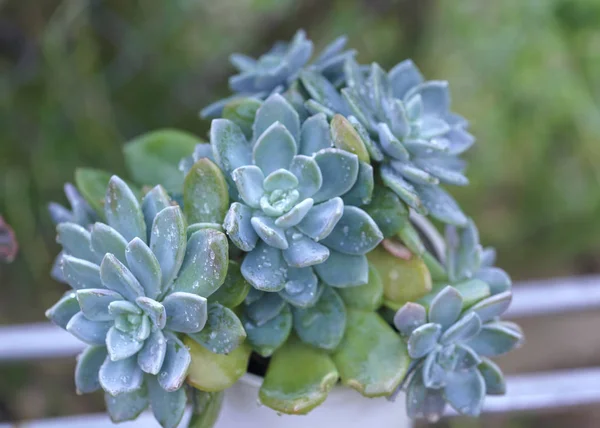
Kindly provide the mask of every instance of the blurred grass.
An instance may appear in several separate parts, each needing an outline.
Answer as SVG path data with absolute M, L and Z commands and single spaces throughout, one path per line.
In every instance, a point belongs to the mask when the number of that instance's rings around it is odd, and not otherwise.
M 51 200 L 64 201 L 61 184 L 72 179 L 75 166 L 91 166 L 124 173 L 120 149 L 123 142 L 149 129 L 176 126 L 204 136 L 209 124 L 198 119 L 197 110 L 227 93 L 227 77 L 233 72 L 226 59 L 233 50 L 257 55 L 278 39 L 287 39 L 302 26 L 319 47 L 340 34 L 347 34 L 362 63 L 376 60 L 387 68 L 411 56 L 430 78 L 450 80 L 455 110 L 470 119 L 479 144 L 469 153 L 471 186 L 452 190 L 479 225 L 484 243 L 498 246 L 501 264 L 517 278 L 598 271 L 600 248 L 600 111 L 600 2 L 596 0 L 506 0 L 501 2 L 421 0 L 169 0 L 102 1 L 80 0 L 0 0 L 0 213 L 13 226 L 21 244 L 21 254 L 12 266 L 0 266 L 0 324 L 41 320 L 44 311 L 65 289 L 48 278 L 51 262 L 58 249 L 45 205 Z M 0 421 L 5 405 L 17 416 L 56 414 L 55 400 L 37 399 L 38 408 L 23 409 L 15 404 L 32 385 L 30 376 L 15 376 L 0 385 Z

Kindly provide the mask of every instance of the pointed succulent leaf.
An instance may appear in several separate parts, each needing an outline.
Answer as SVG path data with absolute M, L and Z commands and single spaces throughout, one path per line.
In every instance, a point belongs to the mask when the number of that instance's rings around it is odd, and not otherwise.
M 459 344 L 455 346 L 456 361 L 456 365 L 455 369 L 458 371 L 469 370 L 474 368 L 478 366 L 482 361 L 475 351 L 465 345 Z
M 381 146 L 384 152 L 393 159 L 403 162 L 408 161 L 409 157 L 408 151 L 404 145 L 399 141 L 390 129 L 386 123 L 378 123 L 378 135 Z
M 183 190 L 183 198 L 186 217 L 190 223 L 207 222 L 215 222 L 220 223 L 223 219 L 229 207 L 229 196 L 227 183 L 220 169 L 210 160 L 206 158 L 202 158 L 196 162 L 188 173 L 185 178 Z
M 89 320 L 84 316 L 82 312 L 77 312 L 69 321 L 66 326 L 66 330 L 74 336 L 86 343 L 92 345 L 103 345 L 108 331 L 112 323 L 110 322 L 98 322 Z
M 137 305 L 127 301 L 122 300 L 120 301 L 116 301 L 112 302 L 108 305 L 108 309 L 109 313 L 115 317 L 122 315 L 138 315 L 142 314 L 142 310 Z M 146 298 L 138 298 L 141 299 L 148 299 Z
M 263 103 L 259 100 L 254 98 L 242 98 L 233 100 L 226 104 L 224 108 L 223 107 L 222 117 L 229 120 L 238 125 L 248 140 L 252 137 L 252 128 L 257 111 Z
M 483 377 L 485 382 L 487 395 L 504 395 L 506 392 L 506 385 L 504 376 L 499 366 L 489 359 L 484 357 L 478 367 L 479 371 Z
M 195 146 L 201 142 L 198 138 L 186 132 L 173 129 L 162 129 L 143 134 L 126 143 L 123 151 L 126 165 L 134 181 L 146 185 L 163 185 L 169 192 L 181 192 L 184 177 L 178 168 L 179 160 L 192 154 Z
M 259 326 L 274 318 L 283 310 L 286 305 L 285 301 L 276 293 L 265 293 L 261 298 L 261 299 L 246 306 L 244 314 L 251 320 Z
M 233 181 L 235 182 L 238 192 L 245 203 L 252 208 L 258 208 L 260 205 L 260 200 L 264 193 L 263 186 L 263 182 L 265 178 L 260 168 L 254 165 L 244 165 L 234 170 L 232 174 Z
M 203 297 L 207 297 L 214 293 L 224 281 L 227 273 L 228 263 L 228 246 L 227 237 L 221 232 L 210 229 L 198 230 L 193 234 L 188 242 L 184 259 L 177 278 L 174 282 L 172 290 L 186 292 L 199 295 Z
M 142 199 L 142 210 L 147 227 L 151 229 L 155 218 L 158 213 L 172 204 L 169 196 L 165 189 L 161 185 L 157 185 L 148 192 Z M 152 230 L 148 230 L 148 236 Z
M 311 197 L 321 188 L 323 181 L 323 177 L 318 164 L 312 157 L 302 155 L 298 155 L 293 158 L 289 169 L 298 179 L 298 185 L 299 199 L 301 200 L 305 198 Z
M 129 268 L 141 285 L 144 290 L 145 296 L 154 299 L 161 293 L 161 269 L 159 262 L 150 248 L 139 238 L 134 238 L 127 246 L 125 254 Z M 156 251 L 160 254 L 162 252 Z
M 313 306 L 320 297 L 320 290 L 318 284 L 318 279 L 312 268 L 307 267 L 305 268 L 288 268 L 287 281 L 283 290 L 279 292 L 279 296 L 289 303 L 296 307 L 305 308 Z
M 239 306 L 244 300 L 248 294 L 251 286 L 241 274 L 241 265 L 237 262 L 230 259 L 226 278 L 222 286 L 218 288 L 216 292 L 211 295 L 211 302 L 218 303 L 226 307 L 233 308 Z
M 438 389 L 444 386 L 446 378 L 446 371 L 437 363 L 438 352 L 434 351 L 427 355 L 423 364 L 422 371 L 423 377 L 423 381 L 424 385 L 428 388 L 433 388 Z
M 402 178 L 391 166 L 385 164 L 381 166 L 380 171 L 381 178 L 384 184 L 403 200 L 406 204 L 413 208 L 418 212 L 423 212 L 423 205 L 421 199 L 414 186 Z
M 306 215 L 313 206 L 315 202 L 310 198 L 308 198 L 303 201 L 295 205 L 296 206 L 286 213 L 282 215 L 275 220 L 275 225 L 282 228 L 288 228 L 292 227 L 296 225 L 303 220 Z
M 406 394 L 406 406 L 408 416 L 413 419 L 418 418 L 426 418 L 427 420 L 436 421 L 443 415 L 446 403 L 441 389 L 433 389 L 427 388 L 424 384 L 421 370 L 417 370 L 411 379 Z
M 481 331 L 482 325 L 481 320 L 477 314 L 473 313 L 469 313 L 464 316 L 444 332 L 440 340 L 440 343 L 445 344 L 467 341 L 477 335 Z
M 256 216 L 251 219 L 251 223 L 258 236 L 269 246 L 282 250 L 285 250 L 290 246 L 285 235 L 285 231 L 281 228 L 275 225 L 275 222 L 272 218 L 264 216 Z
M 108 224 L 118 232 L 128 241 L 138 237 L 145 241 L 147 236 L 146 226 L 140 204 L 136 196 L 126 183 L 117 176 L 112 176 L 108 184 L 105 199 L 104 211 Z
M 191 338 L 185 337 L 185 344 L 190 350 L 192 357 L 192 361 L 189 369 L 188 378 L 188 383 L 200 390 L 209 392 L 222 391 L 230 387 L 242 377 L 246 372 L 251 349 L 248 345 L 244 343 L 236 348 L 228 354 L 216 354 L 199 344 Z
M 377 270 L 371 265 L 369 265 L 369 275 L 367 284 L 358 286 L 338 289 L 338 293 L 348 308 L 358 309 L 362 310 L 371 311 L 377 310 L 381 305 L 383 301 L 383 284 L 380 276 Z
M 233 170 L 243 165 L 248 165 L 252 163 L 252 150 L 241 129 L 232 121 L 225 119 L 216 119 L 212 121 L 210 131 L 210 140 L 216 162 L 228 176 Z
M 283 256 L 285 260 L 290 267 L 301 268 L 319 264 L 326 260 L 329 256 L 329 251 L 327 247 L 318 243 L 306 236 L 300 233 L 291 231 L 289 240 L 290 244 L 289 247 L 283 251 Z
M 300 223 L 296 227 L 303 233 L 316 241 L 326 238 L 332 231 L 344 213 L 344 205 L 341 198 L 334 198 L 312 207 L 308 212 Z
M 402 335 L 409 337 L 413 331 L 423 325 L 427 322 L 426 311 L 424 307 L 418 303 L 408 302 L 403 305 L 401 309 L 397 311 L 393 319 L 395 327 L 400 331 Z
M 275 123 L 278 122 L 289 131 L 294 141 L 300 141 L 300 122 L 298 114 L 294 108 L 279 94 L 273 94 L 267 99 L 257 111 L 253 127 L 254 139 L 258 141 L 260 136 Z
M 109 329 L 106 339 L 107 350 L 111 360 L 114 361 L 119 361 L 134 356 L 142 348 L 143 342 L 138 340 L 130 333 L 126 333 L 119 330 L 114 326 Z
M 463 310 L 471 307 L 475 304 L 488 297 L 491 295 L 490 288 L 486 283 L 480 280 L 475 279 L 470 280 L 454 284 L 454 288 L 456 288 L 461 294 L 463 298 Z
M 109 393 L 105 393 L 105 400 L 106 408 L 110 418 L 113 423 L 119 423 L 136 419 L 149 405 L 147 387 L 144 383 L 140 389 L 131 392 L 119 394 L 118 396 L 113 396 Z
M 104 288 L 100 278 L 100 268 L 97 264 L 78 258 L 67 255 L 63 255 L 61 259 L 63 279 L 75 290 L 87 288 Z
M 458 279 L 467 279 L 471 277 L 478 268 L 480 264 L 481 248 L 479 242 L 479 233 L 472 219 L 468 219 L 467 226 L 454 232 L 457 236 L 457 241 L 454 247 L 449 245 L 448 252 L 453 251 L 448 260 L 454 262 L 453 270 L 454 276 Z M 448 226 L 447 237 L 451 237 L 453 233 L 453 226 Z
M 363 395 L 368 397 L 387 396 L 391 394 L 403 380 L 408 370 L 410 361 L 405 344 L 386 322 L 375 313 L 356 310 L 348 310 L 347 330 L 343 340 L 333 355 L 333 359 L 340 373 L 342 383 L 358 391 Z
M 142 349 L 138 352 L 137 357 L 138 366 L 145 372 L 154 375 L 158 374 L 163 364 L 166 353 L 167 346 L 167 342 L 161 330 L 157 328 L 151 330 L 151 334 L 145 341 Z
M 252 209 L 245 205 L 235 202 L 231 206 L 224 220 L 223 226 L 228 235 L 235 245 L 243 251 L 249 252 L 254 249 L 258 240 L 258 236 L 251 224 L 252 214 Z
M 259 391 L 259 399 L 261 403 L 279 412 L 289 414 L 305 414 L 323 402 L 338 380 L 338 372 L 332 359 L 324 351 L 313 348 L 296 340 L 289 341 L 274 353 L 270 363 L 263 383 Z M 294 366 L 294 370 L 289 369 Z
M 244 277 L 254 288 L 264 291 L 279 291 L 285 286 L 285 276 L 283 270 L 286 269 L 285 262 L 283 258 L 281 250 L 272 247 L 261 241 L 260 241 L 256 247 L 246 255 L 242 263 L 241 271 Z
M 62 297 L 59 301 L 46 311 L 45 316 L 55 324 L 64 329 L 66 328 L 71 318 L 80 311 L 79 305 L 76 294 L 75 292 L 69 292 Z
M 221 224 L 217 223 L 203 222 L 205 223 L 196 223 L 189 225 L 186 229 L 186 234 L 188 239 L 196 232 L 199 230 L 206 229 L 211 229 L 223 232 L 224 230 Z
M 346 311 L 343 302 L 337 293 L 328 286 L 324 290 L 316 304 L 310 308 L 292 308 L 292 312 L 294 321 L 294 330 L 303 342 L 325 350 L 334 350 L 339 344 L 342 339 L 346 326 Z
M 340 288 L 364 285 L 368 282 L 369 268 L 368 262 L 366 256 L 360 255 L 350 255 L 341 253 L 336 251 L 330 250 L 330 256 L 322 263 L 314 266 L 315 270 L 321 279 L 327 284 L 333 287 L 340 287 Z
M 141 308 L 146 315 L 151 319 L 154 325 L 160 329 L 162 329 L 165 327 L 167 314 L 164 306 L 160 303 L 150 298 L 143 296 L 136 298 L 136 305 Z
M 323 76 L 316 72 L 307 70 L 303 70 L 300 74 L 300 78 L 303 85 L 309 94 L 311 98 L 315 100 L 329 109 L 343 114 L 348 113 L 347 108 L 343 99 L 340 95 L 335 87 Z
M 97 214 L 103 214 L 103 208 L 106 189 L 111 176 L 108 172 L 102 170 L 89 168 L 78 168 L 75 172 L 75 182 L 80 193 L 85 199 Z
M 434 350 L 437 345 L 441 332 L 441 328 L 439 324 L 427 323 L 413 330 L 408 340 L 408 352 L 412 359 L 416 359 L 424 357 L 430 352 Z
M 178 390 L 182 386 L 187 374 L 191 361 L 191 356 L 186 346 L 175 336 L 170 334 L 166 336 L 167 342 L 166 352 L 163 364 L 157 378 L 160 385 L 164 390 L 170 392 Z
M 137 297 L 144 296 L 144 290 L 139 282 L 127 267 L 119 261 L 111 254 L 106 254 L 103 259 L 100 268 L 100 275 L 103 285 L 108 289 L 117 292 L 126 299 L 134 302 Z
M 471 307 L 469 311 L 477 313 L 483 324 L 484 323 L 502 315 L 508 308 L 512 300 L 512 291 L 507 291 L 502 293 L 494 295 L 483 300 Z
M 64 251 L 68 254 L 93 263 L 98 263 L 101 259 L 101 255 L 96 254 L 91 247 L 91 239 L 90 232 L 85 229 L 81 226 L 74 223 L 60 223 L 57 227 L 57 242 L 61 244 Z
M 490 357 L 501 355 L 507 353 L 521 344 L 523 339 L 522 333 L 511 328 L 501 323 L 490 323 L 483 325 L 478 335 L 471 339 L 467 344 L 471 348 L 480 355 Z
M 99 380 L 102 387 L 105 391 L 114 396 L 135 391 L 142 387 L 143 377 L 143 373 L 138 366 L 136 357 L 132 357 L 112 362 L 111 358 L 106 358 L 99 371 Z
M 113 253 L 117 259 L 123 263 L 126 263 L 125 255 L 125 251 L 127 244 L 127 242 L 121 234 L 111 227 L 103 223 L 95 223 L 91 230 L 90 241 L 91 247 L 97 254 L 102 256 L 107 253 Z
M 372 198 L 373 191 L 375 186 L 372 166 L 364 162 L 360 162 L 357 179 L 354 185 L 343 197 L 344 202 L 348 205 L 354 205 L 358 206 L 362 205 L 369 204 Z
M 401 241 L 410 251 L 412 253 L 421 257 L 425 252 L 427 248 L 425 247 L 418 230 L 412 225 L 413 224 L 409 222 L 405 223 L 398 233 L 397 236 Z
M 441 325 L 442 330 L 446 330 L 457 321 L 462 310 L 463 302 L 461 294 L 454 288 L 450 286 L 447 286 L 439 293 L 433 299 L 429 308 L 429 321 Z
M 478 370 L 474 369 L 468 371 L 451 373 L 448 377 L 446 385 L 444 389 L 444 397 L 451 406 L 460 413 L 469 416 L 479 416 L 482 407 L 486 389 L 483 377 Z
M 154 416 L 163 428 L 176 428 L 179 424 L 184 414 L 187 401 L 186 391 L 183 388 L 171 391 L 166 390 L 160 382 L 160 377 L 147 376 L 148 397 Z
M 247 340 L 253 350 L 263 357 L 270 357 L 276 350 L 282 346 L 289 337 L 292 327 L 292 315 L 289 307 L 285 306 L 283 310 L 275 317 L 259 326 L 248 317 L 244 316 L 242 319 L 244 328 L 247 334 Z
M 77 364 L 75 370 L 75 382 L 77 393 L 80 394 L 90 393 L 100 389 L 100 385 L 98 375 L 101 366 L 104 362 L 107 356 L 106 349 L 102 346 L 90 346 L 85 348 L 83 352 L 77 357 Z
M 422 83 L 424 79 L 420 72 L 411 59 L 408 59 L 401 62 L 391 69 L 388 76 L 393 95 L 396 98 L 403 98 L 410 89 Z
M 375 186 L 373 190 L 371 202 L 364 209 L 375 222 L 385 237 L 390 237 L 396 235 L 408 221 L 408 209 L 399 199 L 395 193 L 383 186 Z
M 454 199 L 446 192 L 438 186 L 420 185 L 414 185 L 422 201 L 424 206 L 433 217 L 443 222 L 459 226 L 465 226 L 468 220 Z
M 319 151 L 326 148 L 330 148 L 332 144 L 329 127 L 326 116 L 322 113 L 310 117 L 302 124 L 301 135 L 301 142 L 299 152 L 302 155 L 310 156 Z
M 450 105 L 450 98 L 448 86 L 448 82 L 444 81 L 427 81 L 412 88 L 406 95 L 407 99 L 417 95 L 421 97 L 423 104 L 423 113 L 427 116 L 443 116 L 448 113 Z
M 503 270 L 499 268 L 495 267 L 485 267 L 478 270 L 475 274 L 475 278 L 481 280 L 489 285 L 492 294 L 497 294 L 505 292 L 510 290 L 512 285 L 511 279 L 507 273 Z
M 207 318 L 207 302 L 205 298 L 197 295 L 183 292 L 175 292 L 167 296 L 162 302 L 167 315 L 166 328 L 173 331 L 189 334 L 199 332 L 205 325 Z
M 202 330 L 196 333 L 187 334 L 192 339 L 212 352 L 219 354 L 228 354 L 238 347 L 244 340 L 246 336 L 242 323 L 232 310 L 217 303 L 211 303 L 208 307 L 208 316 L 206 324 Z
M 383 236 L 376 224 L 369 216 L 366 212 L 359 208 L 351 206 L 345 206 L 342 216 L 332 231 L 322 242 L 327 246 L 332 249 L 345 254 L 356 255 L 363 255 L 369 252 L 379 244 L 383 240 Z
M 405 161 L 391 161 L 390 166 L 399 174 L 409 181 L 415 184 L 430 185 L 435 185 L 439 184 L 439 180 L 435 177 L 426 171 L 418 167 L 412 163 Z
M 370 160 L 369 154 L 360 136 L 349 121 L 340 114 L 336 114 L 332 119 L 330 127 L 332 140 L 335 147 L 357 155 L 359 160 L 368 164 Z
M 279 169 L 287 169 L 289 168 L 293 158 L 297 153 L 297 148 L 295 140 L 293 136 L 285 126 L 279 122 L 275 122 L 270 126 L 258 137 L 253 150 L 253 158 L 255 165 L 259 167 L 266 176 Z
M 77 291 L 77 300 L 82 311 L 86 318 L 91 321 L 109 321 L 113 319 L 113 315 L 108 312 L 109 304 L 115 301 L 122 301 L 123 297 L 116 292 L 105 289 L 97 289 L 92 288 L 88 289 L 82 289 Z
M 493 266 L 495 264 L 496 260 L 496 251 L 495 249 L 491 247 L 486 247 L 488 248 L 483 248 L 481 256 L 481 264 L 482 268 L 489 268 Z
M 333 148 L 321 150 L 313 156 L 321 171 L 323 179 L 323 184 L 316 194 L 312 196 L 316 203 L 326 201 L 346 193 L 353 187 L 358 175 L 359 167 L 358 157 L 351 153 L 338 149 Z

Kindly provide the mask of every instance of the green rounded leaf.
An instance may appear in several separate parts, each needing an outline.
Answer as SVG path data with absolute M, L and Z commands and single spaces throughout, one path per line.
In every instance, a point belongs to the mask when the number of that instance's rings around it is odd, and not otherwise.
M 223 107 L 222 117 L 229 120 L 238 125 L 244 134 L 249 140 L 252 136 L 252 128 L 258 108 L 262 105 L 262 101 L 252 98 L 234 99 Z
M 349 121 L 343 116 L 337 113 L 333 118 L 330 125 L 331 136 L 335 147 L 352 153 L 358 156 L 359 160 L 363 162 L 369 163 L 370 159 L 369 154 L 360 136 Z
M 192 401 L 193 405 L 192 410 L 192 416 L 187 428 L 212 428 L 214 425 L 220 413 L 224 397 L 224 392 L 208 392 L 195 390 L 193 393 L 193 397 Z
M 205 326 L 200 332 L 196 333 L 188 334 L 192 339 L 212 352 L 219 354 L 228 354 L 238 347 L 247 337 L 241 322 L 237 316 L 232 310 L 217 303 L 211 303 L 208 307 L 208 317 Z
M 383 301 L 384 289 L 380 274 L 374 266 L 370 265 L 369 268 L 369 278 L 367 284 L 353 287 L 341 288 L 337 289 L 338 293 L 348 308 L 359 309 L 367 311 L 373 311 L 379 308 Z
M 251 286 L 244 278 L 241 273 L 240 263 L 230 260 L 226 278 L 222 286 L 218 288 L 216 292 L 211 295 L 211 301 L 215 302 L 227 307 L 232 308 L 236 307 L 242 303 L 246 297 L 251 287 Z
M 371 203 L 364 208 L 379 227 L 385 237 L 390 237 L 396 235 L 403 226 L 408 223 L 408 209 L 395 193 L 378 183 L 374 187 Z
M 84 198 L 94 210 L 98 214 L 103 218 L 104 216 L 104 209 L 103 211 L 104 200 L 108 183 L 112 175 L 105 171 L 97 169 L 87 168 L 78 168 L 75 172 L 75 182 L 79 191 Z
M 220 169 L 213 162 L 206 158 L 197 161 L 192 167 L 185 178 L 183 192 L 184 204 L 184 208 L 187 219 L 190 224 L 207 222 L 218 223 L 222 223 L 229 206 L 229 197 L 227 183 Z
M 243 317 L 244 327 L 248 336 L 248 341 L 255 352 L 264 357 L 268 357 L 286 341 L 292 329 L 292 314 L 287 304 L 278 315 L 263 324 L 259 325 L 246 316 Z

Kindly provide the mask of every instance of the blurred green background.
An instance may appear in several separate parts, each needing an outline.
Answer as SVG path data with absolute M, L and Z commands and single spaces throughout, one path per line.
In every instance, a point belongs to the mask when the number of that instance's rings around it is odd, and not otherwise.
M 179 127 L 204 137 L 210 123 L 199 120 L 197 112 L 208 103 L 227 94 L 227 78 L 233 71 L 226 58 L 235 50 L 258 56 L 277 39 L 289 39 L 298 28 L 305 28 L 318 49 L 337 36 L 346 33 L 361 62 L 377 61 L 387 68 L 408 57 L 413 58 L 428 78 L 450 80 L 455 110 L 470 119 L 477 144 L 469 153 L 471 186 L 452 191 L 480 227 L 483 243 L 498 247 L 500 264 L 517 279 L 600 272 L 600 20 L 600 0 L 505 0 L 501 1 L 385 0 L 129 0 L 0 0 L 0 213 L 13 226 L 21 245 L 21 253 L 13 265 L 0 265 L 0 324 L 41 321 L 45 310 L 65 289 L 48 278 L 48 271 L 58 249 L 46 207 L 50 200 L 64 202 L 62 183 L 72 180 L 75 166 L 97 167 L 123 174 L 121 147 L 128 139 L 156 127 Z M 99 410 L 99 397 L 74 399 L 70 362 L 0 366 L 0 421 Z M 573 412 L 547 419 L 495 417 L 479 422 L 454 421 L 455 426 L 560 426 L 561 421 L 578 421 L 578 427 L 600 425 L 588 412 Z M 600 363 L 589 354 L 581 361 Z

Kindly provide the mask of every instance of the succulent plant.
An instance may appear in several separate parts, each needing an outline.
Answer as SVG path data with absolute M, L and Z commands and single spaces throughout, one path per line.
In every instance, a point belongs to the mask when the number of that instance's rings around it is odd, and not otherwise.
M 186 402 L 186 394 L 182 387 L 191 359 L 188 349 L 178 336 L 183 333 L 205 346 L 207 341 L 202 332 L 208 317 L 207 298 L 224 283 L 228 264 L 228 247 L 226 235 L 213 229 L 186 230 L 186 221 L 179 206 L 173 205 L 162 187 L 158 186 L 147 193 L 141 204 L 124 181 L 114 175 L 109 182 L 104 205 L 104 213 L 108 224 L 97 222 L 88 230 L 74 222 L 62 222 L 57 225 L 58 241 L 66 252 L 61 262 L 64 278 L 73 289 L 46 313 L 50 319 L 90 346 L 79 357 L 75 375 L 78 391 L 84 393 L 102 388 L 106 393 L 107 408 L 114 421 L 133 419 L 150 404 L 157 419 L 165 427 L 175 427 L 182 417 Z M 233 347 L 245 338 L 238 337 Z
M 220 114 L 224 106 L 231 101 L 238 98 L 252 97 L 264 99 L 271 94 L 285 92 L 298 77 L 299 71 L 306 67 L 325 76 L 333 82 L 339 83 L 344 76 L 343 71 L 344 60 L 354 55 L 355 51 L 343 51 L 346 41 L 346 37 L 340 37 L 325 47 L 321 54 L 308 66 L 314 47 L 312 42 L 306 38 L 306 33 L 302 30 L 298 30 L 290 42 L 278 42 L 266 53 L 255 59 L 239 53 L 231 54 L 230 59 L 231 64 L 240 72 L 229 79 L 229 86 L 236 95 L 216 102 L 203 109 L 201 113 L 202 117 L 214 117 Z
M 472 306 L 465 308 L 465 300 L 458 290 L 448 285 L 438 293 L 431 302 L 428 309 L 417 303 L 406 303 L 395 315 L 393 323 L 407 341 L 409 355 L 412 359 L 413 373 L 408 384 L 406 397 L 408 414 L 412 417 L 425 417 L 433 421 L 441 417 L 447 402 L 459 413 L 472 416 L 479 415 L 486 394 L 504 394 L 505 386 L 502 371 L 488 358 L 506 353 L 521 344 L 523 337 L 521 330 L 513 323 L 500 321 L 498 317 L 510 306 L 512 292 L 506 291 L 481 300 Z

